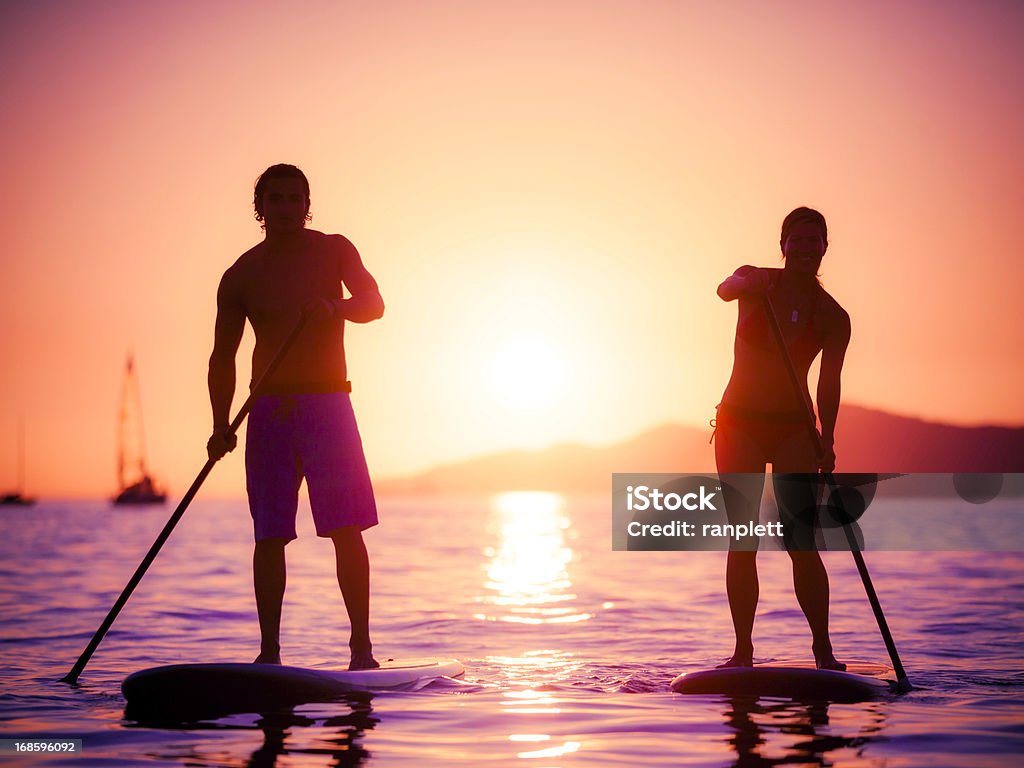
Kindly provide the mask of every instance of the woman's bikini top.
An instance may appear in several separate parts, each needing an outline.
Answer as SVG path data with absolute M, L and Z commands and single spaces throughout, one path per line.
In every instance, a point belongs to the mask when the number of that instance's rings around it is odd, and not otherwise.
M 820 299 L 820 288 L 816 288 L 814 297 L 806 311 L 808 317 L 801 317 L 796 309 L 788 316 L 778 316 L 779 325 L 782 330 L 790 357 L 796 365 L 802 363 L 809 365 L 822 349 L 824 342 L 824 332 L 816 323 L 818 306 Z M 777 354 L 777 344 L 760 299 L 747 299 L 741 298 L 740 301 L 755 301 L 757 306 L 747 306 L 737 326 L 737 337 L 753 347 L 766 352 Z M 799 324 L 800 328 L 796 335 L 791 335 L 791 329 L 794 324 Z

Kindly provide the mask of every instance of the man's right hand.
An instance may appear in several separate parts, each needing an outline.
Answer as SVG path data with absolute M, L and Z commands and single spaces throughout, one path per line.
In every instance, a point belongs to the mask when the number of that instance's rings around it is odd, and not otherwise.
M 226 428 L 222 430 L 215 430 L 208 441 L 207 446 L 208 458 L 213 461 L 217 461 L 229 452 L 233 451 L 237 445 L 237 435 L 230 432 Z

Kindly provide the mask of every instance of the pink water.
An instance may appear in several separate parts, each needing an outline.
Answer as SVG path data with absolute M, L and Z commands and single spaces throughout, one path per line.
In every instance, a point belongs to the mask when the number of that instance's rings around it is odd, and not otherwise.
M 486 498 L 381 500 L 382 525 L 366 534 L 373 567 L 372 626 L 377 653 L 384 657 L 439 656 L 459 658 L 468 669 L 463 683 L 440 683 L 416 693 L 378 693 L 266 715 L 246 714 L 175 728 L 154 728 L 126 720 L 119 685 L 125 675 L 141 668 L 180 661 L 250 661 L 258 647 L 249 565 L 251 530 L 244 502 L 196 501 L 74 688 L 55 682 L 73 663 L 168 516 L 171 509 L 114 509 L 103 503 L 54 503 L 0 512 L 0 736 L 83 738 L 83 754 L 32 758 L 37 765 L 306 766 L 520 765 L 526 768 L 597 765 L 680 765 L 1003 766 L 1024 752 L 1024 554 L 989 552 L 868 552 L 868 562 L 915 691 L 902 697 L 859 704 L 829 705 L 672 694 L 667 685 L 676 674 L 718 663 L 731 651 L 731 629 L 724 599 L 724 553 L 611 552 L 609 500 L 517 494 Z M 286 664 L 345 663 L 347 626 L 334 576 L 331 544 L 314 537 L 307 513 L 300 512 L 300 539 L 288 546 L 289 580 L 282 641 Z M 793 596 L 786 555 L 766 552 L 760 556 L 761 602 L 755 634 L 758 659 L 807 657 L 810 637 Z M 840 658 L 888 660 L 849 553 L 824 554 L 833 582 L 833 640 Z M 9 765 L 30 762 L 7 755 Z

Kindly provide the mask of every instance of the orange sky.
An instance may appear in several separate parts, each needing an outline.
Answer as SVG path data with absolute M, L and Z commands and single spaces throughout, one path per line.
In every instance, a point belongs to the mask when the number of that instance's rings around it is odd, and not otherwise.
M 25 414 L 30 492 L 45 495 L 105 495 L 114 490 L 116 418 L 124 355 L 134 349 L 142 387 L 150 463 L 179 495 L 200 469 L 210 422 L 205 380 L 219 275 L 261 235 L 251 216 L 251 184 L 266 165 L 290 161 L 305 169 L 312 183 L 314 228 L 348 234 L 379 282 L 388 307 L 383 321 L 348 329 L 353 396 L 373 472 L 398 474 L 485 451 L 563 441 L 612 442 L 664 421 L 706 423 L 729 375 L 735 307 L 715 298 L 715 285 L 741 263 L 778 266 L 778 226 L 797 204 L 817 206 L 828 217 L 832 244 L 822 268 L 825 287 L 851 312 L 854 333 L 843 381 L 846 401 L 958 423 L 1024 423 L 1023 217 L 1016 210 L 1024 168 L 1022 91 L 1024 12 L 1015 2 L 785 3 L 621 2 L 445 3 L 85 2 L 6 3 L 0 11 L 4 168 L 0 197 L 4 297 L 0 312 L 0 488 L 14 482 L 16 423 Z M 210 476 L 204 494 L 243 492 L 240 451 Z M 248 380 L 247 338 L 239 378 Z

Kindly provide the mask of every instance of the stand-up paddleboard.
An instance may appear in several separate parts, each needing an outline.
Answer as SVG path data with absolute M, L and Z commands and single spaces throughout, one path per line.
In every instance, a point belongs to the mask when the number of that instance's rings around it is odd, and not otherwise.
M 780 661 L 756 664 L 752 667 L 718 668 L 683 674 L 672 680 L 671 689 L 675 692 L 689 694 L 716 694 L 761 696 L 813 701 L 827 701 L 845 703 L 869 700 L 893 692 L 895 682 L 884 677 L 892 672 L 888 666 L 866 662 L 848 662 L 846 671 L 816 669 L 813 662 Z
M 458 660 L 424 658 L 384 661 L 379 668 L 355 671 L 294 667 L 270 664 L 238 663 L 203 663 L 171 665 L 142 670 L 129 675 L 122 683 L 122 691 L 127 701 L 128 716 L 187 716 L 191 714 L 256 712 L 314 702 L 330 701 L 353 691 L 374 691 L 419 688 L 440 677 L 459 677 L 465 669 Z

